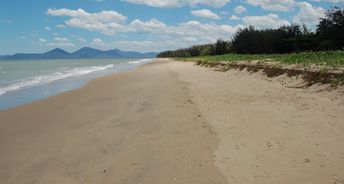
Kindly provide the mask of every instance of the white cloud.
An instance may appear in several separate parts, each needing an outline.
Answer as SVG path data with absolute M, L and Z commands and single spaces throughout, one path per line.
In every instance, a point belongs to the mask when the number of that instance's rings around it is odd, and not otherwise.
M 294 17 L 293 22 L 300 24 L 305 24 L 312 27 L 319 23 L 320 19 L 321 18 L 325 17 L 325 11 L 323 8 L 319 7 L 313 7 L 310 3 L 304 2 L 302 2 L 298 4 L 300 7 L 300 12 L 296 15 Z
M 49 8 L 46 13 L 50 15 L 57 16 L 68 16 L 73 18 L 77 18 L 89 23 L 98 22 L 121 22 L 126 20 L 128 18 L 127 17 L 115 11 L 102 11 L 98 13 L 89 13 L 85 11 L 82 9 L 73 10 L 67 9 L 51 9 Z
M 47 42 L 47 40 L 43 38 L 39 38 L 39 42 L 43 43 Z
M 111 43 L 111 47 L 115 47 L 120 49 L 123 50 L 133 50 L 142 52 L 146 52 L 147 50 L 152 51 L 160 51 L 172 49 L 177 49 L 186 46 L 192 45 L 193 41 L 186 44 L 185 44 L 184 40 L 175 39 L 176 40 L 152 40 L 134 41 L 126 40 L 118 41 Z M 197 43 L 198 42 L 194 42 L 195 43 Z
M 70 13 L 62 15 L 69 17 L 66 21 L 66 26 L 76 27 L 90 31 L 94 31 L 111 36 L 115 35 L 118 37 L 125 35 L 128 33 L 140 33 L 146 40 L 138 42 L 129 42 L 134 45 L 138 46 L 143 43 L 147 44 L 152 42 L 162 44 L 163 43 L 170 44 L 160 48 L 171 48 L 175 46 L 182 47 L 186 47 L 195 44 L 213 43 L 219 38 L 229 40 L 238 29 L 244 27 L 241 25 L 234 26 L 223 24 L 207 23 L 203 23 L 196 21 L 191 21 L 185 22 L 175 25 L 167 25 L 163 22 L 157 19 L 143 20 L 136 19 L 130 22 L 116 20 L 104 22 L 103 20 L 93 21 L 89 21 L 82 17 L 77 17 L 73 14 L 79 14 L 80 12 L 65 9 L 64 11 Z M 108 47 L 108 43 L 103 43 L 105 44 L 102 48 Z M 91 14 L 87 12 L 81 11 L 85 14 Z M 158 47 L 153 47 L 161 51 Z M 55 16 L 61 16 L 60 12 L 59 14 Z M 145 50 L 152 48 L 148 47 Z M 73 15 L 73 17 L 69 16 Z
M 236 16 L 237 15 L 233 15 L 228 19 L 233 20 L 240 20 L 240 17 Z
M 70 19 L 64 22 L 69 26 L 83 28 L 88 30 L 100 32 L 104 34 L 109 34 L 107 35 L 115 34 L 118 30 L 122 30 L 124 29 L 121 24 L 123 22 L 127 19 L 127 17 L 115 11 L 103 11 L 96 13 L 89 13 L 85 11 L 82 9 L 75 10 L 65 9 L 48 9 L 46 13 L 50 15 L 57 16 L 66 16 L 70 17 Z
M 53 47 L 72 47 L 76 46 L 74 44 L 70 42 L 68 38 L 60 37 L 55 37 L 54 40 L 54 42 L 49 42 L 45 39 L 41 38 L 39 38 L 39 41 L 42 43 L 46 43 L 45 45 Z
M 81 37 L 79 37 L 78 40 L 79 41 L 83 43 L 86 43 L 87 41 L 87 40 Z
M 344 3 L 344 0 L 326 0 L 327 2 L 336 3 Z
M 56 27 L 62 29 L 66 27 L 65 25 L 61 24 L 57 25 L 56 26 Z
M 51 31 L 51 28 L 49 27 L 45 27 L 45 30 L 50 31 Z
M 68 38 L 60 37 L 55 37 L 54 40 L 60 42 L 68 42 L 69 41 Z
M 68 42 L 51 42 L 46 44 L 47 46 L 56 47 L 72 47 L 76 46 L 72 43 Z
M 248 25 L 252 25 L 258 28 L 276 28 L 285 25 L 290 25 L 290 24 L 287 20 L 283 19 L 282 19 L 276 14 L 267 14 L 269 15 L 261 16 L 247 16 L 242 18 L 243 22 L 244 22 Z
M 344 3 L 344 0 L 321 0 L 323 1 L 319 0 L 315 0 L 313 1 L 319 2 L 323 2 L 336 3 Z
M 152 35 L 153 31 L 146 28 L 144 28 L 147 32 L 152 38 L 145 40 L 126 40 L 118 41 L 111 43 L 103 43 L 106 44 L 101 47 L 110 49 L 116 47 L 125 50 L 134 50 L 144 52 L 148 50 L 151 51 L 161 51 L 171 49 L 176 49 L 184 47 L 188 47 L 193 45 L 202 44 L 213 43 L 219 38 L 226 40 L 231 39 L 231 36 L 240 28 L 245 27 L 241 25 L 234 27 L 227 25 L 207 24 L 203 24 L 197 21 L 191 21 L 183 23 L 176 26 L 169 26 L 162 24 L 165 26 L 156 29 Z M 146 27 L 145 22 L 139 21 L 141 26 Z M 140 30 L 144 33 L 146 31 Z
M 147 32 L 156 33 L 160 32 L 161 33 L 164 31 L 161 31 L 167 28 L 167 27 L 164 23 L 156 19 L 152 19 L 148 21 L 142 21 L 138 19 L 136 19 L 129 24 L 130 25 L 123 26 L 124 28 L 123 32 Z
M 207 43 L 216 41 L 217 38 L 229 39 L 235 33 L 239 26 L 234 27 L 229 25 L 209 24 L 204 24 L 197 21 L 191 21 L 185 22 L 175 26 L 169 26 L 155 19 L 145 22 L 138 20 L 133 21 L 129 26 L 132 27 L 129 29 L 135 32 L 139 32 L 154 33 L 155 36 L 160 37 L 165 37 L 173 39 L 179 38 L 181 39 L 189 37 L 193 37 L 200 43 Z M 136 24 L 138 26 L 132 26 Z M 154 24 L 151 23 L 154 22 Z
M 99 46 L 105 46 L 105 45 L 104 41 L 98 38 L 95 38 L 95 40 L 94 38 L 90 44 L 92 45 Z
M 206 18 L 210 19 L 219 20 L 220 18 L 219 16 L 211 11 L 206 9 L 201 9 L 203 10 L 195 10 L 191 11 L 191 14 L 198 17 Z
M 286 12 L 291 10 L 295 5 L 295 4 L 294 0 L 246 0 L 247 3 L 255 6 L 259 6 L 263 8 L 264 10 L 275 11 L 282 11 Z
M 238 26 L 234 27 L 229 25 L 207 24 L 203 24 L 197 21 L 188 21 L 190 22 L 181 23 L 181 24 L 177 26 L 173 26 L 169 27 L 169 33 L 172 35 L 176 35 L 180 38 L 192 37 L 196 38 L 198 42 L 202 43 L 206 43 L 215 42 L 217 38 L 227 39 L 226 40 L 230 39 L 232 35 L 236 32 L 239 27 L 241 28 L 241 26 Z
M 151 34 L 153 33 L 158 35 L 155 36 L 186 36 L 190 35 L 193 36 L 197 36 L 201 39 L 212 38 L 212 40 L 224 36 L 229 37 L 236 31 L 237 26 L 235 27 L 229 25 L 207 24 L 203 24 L 196 21 L 191 21 L 178 24 L 180 25 L 170 26 L 165 24 L 157 19 L 151 19 L 147 21 L 143 21 L 136 19 L 129 23 L 122 22 L 118 22 L 117 20 L 105 22 L 101 20 L 95 21 L 85 21 L 84 18 L 72 17 L 66 21 L 66 25 L 80 28 L 85 29 L 91 31 L 96 31 L 108 35 L 113 35 L 119 33 L 123 33 L 138 32 Z M 68 13 L 63 13 L 63 15 L 68 16 L 76 14 L 90 14 L 84 11 L 79 11 L 64 9 L 63 12 L 70 12 Z M 61 16 L 61 13 L 55 16 Z M 54 11 L 60 12 L 60 10 L 56 10 Z M 56 15 L 53 12 L 52 15 Z
M 176 7 L 189 6 L 194 7 L 198 5 L 205 5 L 215 7 L 222 7 L 231 1 L 229 0 L 121 0 L 124 1 L 136 4 L 141 4 L 156 7 L 162 7 L 167 8 Z
M 178 39 L 180 38 L 175 39 L 161 40 L 144 40 L 140 41 L 126 40 L 116 41 L 110 44 L 109 43 L 110 48 L 116 47 L 122 50 L 133 50 L 142 52 L 153 51 L 161 51 L 173 49 L 178 49 L 184 47 L 186 47 L 197 44 L 204 44 L 195 39 L 191 38 L 193 37 L 188 38 L 184 39 Z M 203 43 L 207 43 L 209 42 L 205 42 Z
M 239 14 L 243 13 L 247 11 L 246 8 L 240 5 L 241 6 L 237 6 L 234 10 L 235 13 L 238 14 Z

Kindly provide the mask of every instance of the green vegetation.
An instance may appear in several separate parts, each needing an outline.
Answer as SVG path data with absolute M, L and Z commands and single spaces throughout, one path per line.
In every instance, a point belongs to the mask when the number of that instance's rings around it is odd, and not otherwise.
M 265 60 L 269 60 L 276 61 L 287 64 L 296 64 L 313 65 L 311 64 L 333 67 L 344 67 L 344 51 L 320 51 L 318 52 L 308 52 L 288 54 L 231 54 L 211 56 L 203 56 L 193 57 L 179 58 L 180 60 L 187 61 L 213 62 L 223 62 L 244 61 Z
M 230 41 L 218 40 L 215 44 L 198 45 L 188 48 L 180 49 L 173 51 L 166 51 L 158 54 L 158 57 L 171 57 L 184 58 L 184 60 L 213 61 L 240 61 L 263 60 L 268 59 L 290 64 L 301 63 L 306 65 L 313 64 L 331 66 L 344 66 L 344 56 L 343 52 L 344 46 L 344 8 L 335 7 L 326 11 L 326 17 L 320 20 L 316 32 L 312 32 L 304 25 L 293 25 L 285 26 L 275 29 L 257 29 L 252 26 L 239 30 Z M 194 58 L 186 58 L 188 57 L 196 57 Z
M 302 52 L 312 50 L 319 50 L 316 41 L 316 37 L 314 33 L 310 32 L 306 26 L 293 25 L 289 26 L 283 26 L 277 29 L 267 29 L 259 30 L 261 29 L 256 29 L 252 26 L 244 29 L 239 30 L 234 36 L 232 43 L 233 47 L 232 49 L 235 53 L 242 54 L 264 54 L 285 53 Z
M 329 51 L 307 52 L 287 54 L 231 54 L 212 56 L 204 56 L 180 58 L 175 58 L 178 60 L 195 62 L 199 65 L 203 65 L 209 67 L 216 67 L 218 71 L 226 71 L 232 68 L 235 69 L 241 69 L 245 68 L 249 71 L 258 72 L 256 71 L 262 70 L 267 76 L 271 77 L 278 76 L 282 74 L 286 74 L 289 76 L 297 76 L 302 75 L 302 78 L 307 82 L 307 86 L 316 83 L 330 84 L 333 88 L 339 85 L 344 85 L 344 75 L 343 71 L 344 67 L 344 51 L 337 50 L 339 51 Z M 276 62 L 288 65 L 293 64 L 300 64 L 304 66 L 300 68 L 285 68 L 278 64 L 272 63 L 265 63 L 268 65 L 263 65 L 257 64 L 249 65 L 246 63 L 251 61 L 268 62 Z M 239 61 L 246 61 L 243 63 L 233 63 Z M 309 66 L 313 67 L 308 68 Z M 312 66 L 316 65 L 316 67 Z
M 239 30 L 230 41 L 225 41 L 220 39 L 214 44 L 198 45 L 173 51 L 166 51 L 158 54 L 158 57 L 171 57 L 178 60 L 189 61 L 193 61 L 206 66 L 216 66 L 218 71 L 226 71 L 231 68 L 237 68 L 241 69 L 245 68 L 249 71 L 256 71 L 261 70 L 270 77 L 286 74 L 289 76 L 295 76 L 302 75 L 303 78 L 309 85 L 320 82 L 329 84 L 334 87 L 340 85 L 344 85 L 344 8 L 335 7 L 327 11 L 326 17 L 320 20 L 316 32 L 311 32 L 306 26 L 294 25 L 283 26 L 276 29 L 257 29 L 252 26 Z M 301 64 L 306 67 L 299 70 L 282 67 L 273 63 L 265 63 L 268 65 L 247 65 L 247 63 L 232 64 L 229 62 L 237 62 L 240 61 L 267 61 L 272 61 L 287 65 L 294 64 Z M 307 67 L 316 65 L 318 67 L 310 67 L 311 70 Z

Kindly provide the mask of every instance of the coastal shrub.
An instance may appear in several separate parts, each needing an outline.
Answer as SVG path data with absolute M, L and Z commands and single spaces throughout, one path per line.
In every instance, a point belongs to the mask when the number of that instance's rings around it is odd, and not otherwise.
M 222 55 L 231 53 L 240 54 L 290 54 L 311 51 L 327 51 L 344 49 L 344 8 L 335 7 L 327 10 L 325 18 L 322 18 L 317 26 L 316 32 L 313 32 L 308 29 L 306 25 L 295 25 L 297 24 L 283 26 L 275 29 L 257 29 L 252 26 L 238 30 L 234 35 L 231 41 L 227 41 L 219 39 L 214 44 L 198 45 L 187 48 L 170 51 L 161 52 L 157 57 L 189 57 L 218 55 Z
M 262 54 L 283 53 L 287 53 L 300 52 L 314 49 L 315 45 L 313 40 L 314 34 L 310 32 L 306 26 L 294 25 L 288 26 L 283 26 L 277 29 L 255 29 L 252 25 L 247 28 L 241 29 L 235 34 L 232 42 L 235 53 L 242 54 Z
M 320 50 L 327 50 L 342 49 L 344 46 L 344 7 L 342 8 L 339 7 L 335 7 L 328 10 L 327 10 L 325 18 L 322 18 L 320 22 L 317 27 L 316 33 L 317 37 L 317 39 L 320 44 L 318 48 Z

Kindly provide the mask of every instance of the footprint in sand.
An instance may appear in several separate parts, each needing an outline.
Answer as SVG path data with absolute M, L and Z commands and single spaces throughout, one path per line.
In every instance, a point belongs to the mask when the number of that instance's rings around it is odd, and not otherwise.
M 274 148 L 275 149 L 282 151 L 284 150 L 284 143 L 280 141 L 275 141 L 271 142 L 267 142 L 266 144 L 267 148 L 266 150 L 270 150 Z
M 304 159 L 303 163 L 306 164 L 310 163 L 311 161 L 311 160 L 307 158 L 305 159 Z
M 330 178 L 332 179 L 330 179 L 332 184 L 344 184 L 344 179 L 340 179 L 337 174 L 335 174 Z

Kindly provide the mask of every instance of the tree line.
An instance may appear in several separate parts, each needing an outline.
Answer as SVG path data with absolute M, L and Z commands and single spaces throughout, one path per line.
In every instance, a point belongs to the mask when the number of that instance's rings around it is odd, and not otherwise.
M 294 53 L 308 51 L 337 50 L 344 49 L 344 8 L 335 7 L 326 11 L 325 18 L 320 19 L 320 21 L 315 32 L 309 30 L 306 25 L 297 25 L 295 24 L 281 27 L 274 29 L 257 29 L 252 26 L 238 30 L 230 41 L 218 39 L 216 43 L 212 44 L 198 45 L 187 48 L 180 49 L 172 51 L 159 52 L 158 57 L 187 57 L 213 55 L 221 55 L 230 53 L 245 54 L 257 54 Z

